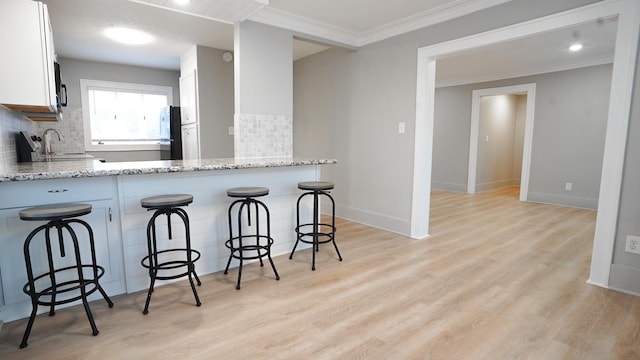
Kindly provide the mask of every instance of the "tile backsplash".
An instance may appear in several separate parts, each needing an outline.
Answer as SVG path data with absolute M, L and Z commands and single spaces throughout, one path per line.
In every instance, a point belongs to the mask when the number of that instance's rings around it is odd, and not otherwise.
M 293 124 L 292 117 L 281 115 L 249 114 L 236 114 L 234 118 L 235 136 L 235 157 L 241 159 L 272 158 L 284 158 L 293 156 Z
M 40 137 L 46 129 L 51 128 L 56 129 L 63 136 L 60 142 L 55 134 L 51 134 L 52 143 L 52 151 L 59 153 L 80 153 L 84 152 L 84 139 L 82 113 L 82 108 L 64 108 L 63 116 L 63 120 L 59 122 L 35 122 L 23 118 L 16 112 L 0 107 L 0 162 L 16 162 L 17 158 L 15 137 L 18 132 L 23 131 L 27 131 Z
M 41 122 L 37 124 L 37 129 L 36 133 L 41 137 L 46 129 L 51 128 L 56 129 L 62 136 L 62 141 L 59 141 L 55 133 L 50 133 L 52 151 L 58 153 L 84 153 L 84 134 L 83 127 L 82 108 L 73 108 L 65 107 L 63 110 L 63 120 L 59 122 Z
M 28 131 L 32 133 L 37 133 L 37 125 L 33 121 L 25 119 L 18 115 L 18 113 L 14 112 L 0 106 L 0 163 L 13 163 L 17 162 L 16 144 L 15 139 L 17 133 L 21 131 Z

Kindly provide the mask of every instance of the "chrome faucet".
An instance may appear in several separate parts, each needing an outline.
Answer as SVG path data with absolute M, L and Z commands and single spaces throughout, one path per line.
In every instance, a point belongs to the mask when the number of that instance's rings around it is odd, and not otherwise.
M 59 132 L 55 129 L 51 128 L 48 128 L 43 132 L 44 146 L 45 160 L 50 160 L 53 153 L 51 146 L 51 142 L 48 133 L 51 131 L 56 133 L 59 141 L 62 141 L 62 137 Z

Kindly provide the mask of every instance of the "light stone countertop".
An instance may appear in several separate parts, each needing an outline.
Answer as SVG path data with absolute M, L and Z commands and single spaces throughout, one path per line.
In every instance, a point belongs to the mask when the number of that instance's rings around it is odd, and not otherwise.
M 185 160 L 170 160 L 123 162 L 101 162 L 97 160 L 80 160 L 22 163 L 16 163 L 0 164 L 0 182 L 50 179 L 73 178 L 164 173 L 205 171 L 278 167 L 313 165 L 330 164 L 336 164 L 338 160 L 332 159 L 282 158 L 266 159 L 248 159 L 221 158 L 217 159 Z

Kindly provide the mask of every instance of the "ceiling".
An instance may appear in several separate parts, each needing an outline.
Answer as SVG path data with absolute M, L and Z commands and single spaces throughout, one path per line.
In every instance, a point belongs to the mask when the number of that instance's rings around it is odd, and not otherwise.
M 172 0 L 41 0 L 48 5 L 53 29 L 56 51 L 60 57 L 178 70 L 180 54 L 195 44 L 229 51 L 233 51 L 233 23 L 250 20 L 291 30 L 294 34 L 294 61 L 332 46 L 341 46 L 353 49 L 400 34 L 510 1 L 506 0 L 396 0 L 392 1 L 348 0 L 193 0 L 186 6 L 180 6 Z M 495 77 L 502 76 L 496 73 L 518 73 L 531 72 L 524 67 L 540 68 L 545 63 L 552 63 L 557 67 L 560 62 L 585 63 L 574 58 L 565 59 L 566 45 L 559 39 L 569 39 L 577 34 L 585 41 L 594 34 L 598 34 L 592 41 L 589 54 L 584 50 L 582 58 L 598 56 L 601 63 L 606 56 L 612 57 L 616 23 L 608 21 L 562 32 L 500 45 L 493 49 L 477 50 L 472 53 L 449 58 L 438 62 L 438 81 L 442 83 L 458 83 L 463 78 Z M 153 34 L 155 41 L 143 46 L 132 46 L 115 43 L 103 35 L 104 29 L 111 26 L 126 26 Z M 502 66 L 506 55 L 517 53 L 522 55 L 517 61 L 510 61 L 510 66 Z

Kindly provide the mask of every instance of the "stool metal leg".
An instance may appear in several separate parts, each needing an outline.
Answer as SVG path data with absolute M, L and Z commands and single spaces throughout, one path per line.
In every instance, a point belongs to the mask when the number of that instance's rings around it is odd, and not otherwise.
M 292 250 L 290 254 L 289 259 L 291 260 L 294 253 L 300 240 L 300 203 L 304 195 L 304 194 L 298 198 L 296 208 L 296 220 L 297 218 L 296 225 L 296 241 Z
M 274 263 L 271 256 L 271 243 L 272 241 L 270 227 L 271 222 L 270 221 L 270 213 L 266 205 L 262 202 L 261 201 L 257 201 L 264 209 L 267 215 L 267 242 L 268 240 L 267 249 L 267 256 L 270 262 L 272 268 L 274 272 L 276 279 L 276 280 L 280 280 L 280 277 L 277 271 Z
M 98 268 L 95 249 L 95 244 L 93 231 L 89 224 L 83 220 L 77 219 L 72 219 L 67 221 L 67 223 L 77 223 L 83 225 L 87 230 L 89 234 L 90 248 L 91 249 L 92 267 L 94 279 L 96 279 L 95 285 L 107 303 L 109 308 L 113 308 L 114 305 L 110 298 L 97 280 L 99 276 L 98 275 Z
M 85 282 L 82 268 L 81 266 L 82 262 L 80 256 L 78 240 L 74 230 L 68 225 L 64 223 L 64 226 L 68 231 L 71 236 L 74 245 L 75 261 L 76 259 L 78 279 L 80 283 L 81 299 L 94 336 L 98 335 L 99 332 L 97 328 L 93 317 L 87 301 L 87 296 L 85 286 Z M 90 235 L 90 241 L 93 241 L 91 233 Z
M 151 298 L 154 288 L 155 282 L 157 275 L 157 250 L 156 235 L 155 220 L 161 213 L 157 210 L 152 216 L 148 223 L 147 228 L 147 239 L 148 251 L 150 284 L 147 295 L 143 312 L 144 316 L 148 314 L 148 310 Z
M 38 227 L 29 234 L 24 243 L 23 249 L 28 280 L 28 290 L 32 305 L 32 309 L 24 335 L 19 348 L 25 348 L 28 344 L 28 340 L 37 312 L 38 303 L 37 302 L 37 296 L 35 288 L 35 282 L 32 267 L 29 247 L 30 243 L 35 235 L 42 230 L 48 228 L 48 224 Z
M 232 258 L 239 259 L 238 276 L 235 289 L 240 290 L 241 286 L 242 272 L 245 259 L 258 259 L 260 262 L 260 266 L 264 266 L 263 256 L 267 256 L 277 280 L 281 279 L 272 260 L 270 251 L 273 240 L 270 234 L 270 216 L 269 211 L 265 204 L 253 198 L 245 198 L 234 201 L 229 207 L 228 212 L 229 239 L 226 244 L 230 251 L 228 261 L 224 273 L 227 274 Z M 242 220 L 243 212 L 246 206 L 248 227 L 252 225 L 251 216 L 252 204 L 255 212 L 255 234 L 243 234 L 242 227 Z M 260 206 L 267 215 L 267 235 L 260 234 Z M 239 204 L 237 219 L 238 236 L 233 236 L 233 209 Z M 255 238 L 255 244 L 251 243 L 247 244 L 243 241 L 251 238 Z M 256 255 L 246 255 L 245 252 L 256 250 Z M 261 240 L 266 238 L 266 244 L 262 244 Z M 234 244 L 237 240 L 237 246 Z
M 183 209 L 176 207 L 168 207 L 166 208 L 156 208 L 154 213 L 148 223 L 147 228 L 147 240 L 148 256 L 142 260 L 142 265 L 149 268 L 150 283 L 143 311 L 143 314 L 148 314 L 150 301 L 154 290 L 156 280 L 161 279 L 173 279 L 187 275 L 196 302 L 196 306 L 201 306 L 201 302 L 197 293 L 194 281 L 195 278 L 197 285 L 201 287 L 201 282 L 195 270 L 194 260 L 191 253 L 196 251 L 191 249 L 190 232 L 189 218 L 187 212 Z M 176 265 L 169 263 L 160 264 L 158 256 L 162 251 L 158 251 L 157 244 L 156 219 L 161 215 L 166 215 L 168 226 L 168 235 L 170 240 L 172 239 L 171 218 L 172 213 L 176 215 L 183 221 L 185 228 L 185 243 L 186 261 L 180 262 L 175 266 L 186 266 L 186 273 L 174 276 L 158 276 L 158 271 L 165 265 Z M 144 264 L 146 258 L 148 261 L 148 266 Z M 176 251 L 175 249 L 171 249 L 163 251 Z
M 228 211 L 228 218 L 229 240 L 230 244 L 232 245 L 233 238 L 234 238 L 233 234 L 232 217 L 232 210 L 235 204 L 242 200 L 238 200 L 236 201 L 235 201 L 229 206 Z M 233 246 L 230 247 L 230 252 L 227 264 L 224 273 L 225 275 L 228 274 L 228 270 L 232 259 L 233 257 Z
M 335 202 L 329 192 L 322 190 L 315 190 L 305 192 L 298 197 L 296 208 L 296 241 L 288 259 L 291 260 L 300 241 L 301 242 L 312 244 L 312 270 L 315 270 L 315 266 L 316 254 L 319 250 L 319 244 L 331 241 L 341 262 L 343 259 L 335 241 L 335 234 L 336 230 L 335 223 Z M 311 223 L 301 224 L 300 217 L 300 204 L 303 198 L 308 195 L 313 195 L 313 217 Z M 320 214 L 320 207 L 319 200 L 320 194 L 328 197 L 332 204 L 332 211 L 331 224 L 322 223 L 319 218 Z M 321 226 L 327 227 L 331 227 L 331 232 L 321 232 Z M 311 232 L 303 232 L 302 227 L 311 226 Z M 326 240 L 320 240 L 321 237 L 326 237 Z M 310 237 L 310 240 L 304 239 L 306 237 Z
M 319 250 L 318 237 L 318 193 L 314 191 L 313 196 L 313 233 L 312 256 L 312 271 L 315 271 L 315 262 L 316 254 Z
M 190 224 L 189 220 L 188 215 L 184 209 L 178 208 L 173 208 L 174 212 L 181 218 L 184 224 L 185 228 L 186 245 L 187 251 L 187 265 L 188 277 L 193 294 L 196 301 L 196 306 L 201 306 L 201 302 L 198 295 L 194 284 L 193 277 L 197 280 L 198 287 L 202 285 L 195 271 L 195 266 L 192 260 L 191 248 L 190 233 Z
M 98 265 L 96 259 L 93 232 L 89 224 L 82 220 L 75 219 L 67 220 L 51 220 L 47 224 L 39 226 L 29 234 L 24 244 L 24 254 L 27 271 L 28 282 L 25 286 L 25 291 L 31 299 L 32 305 L 32 311 L 20 347 L 24 348 L 28 346 L 28 339 L 37 314 L 37 308 L 39 304 L 50 305 L 49 316 L 55 315 L 55 305 L 77 300 L 81 300 L 94 336 L 99 333 L 89 306 L 87 298 L 94 290 L 98 289 L 109 306 L 113 308 L 113 303 L 99 283 Z M 37 291 L 32 267 L 30 247 L 32 241 L 36 234 L 43 230 L 46 244 L 49 273 L 42 275 L 37 279 L 48 276 L 50 281 L 50 288 L 46 289 L 41 292 Z M 57 270 L 54 267 L 53 255 L 50 232 L 52 228 L 56 228 L 58 236 L 59 245 L 62 257 L 66 256 L 64 249 L 63 228 L 69 234 L 73 246 L 75 265 Z M 80 292 L 80 296 L 67 300 L 56 301 L 58 285 L 55 274 L 59 271 L 69 270 L 75 267 L 77 275 L 77 288 Z M 85 227 L 88 233 L 92 261 L 90 265 L 82 265 L 78 236 L 69 223 L 77 223 Z M 85 279 L 83 271 L 84 266 L 93 268 L 93 279 Z M 48 291 L 50 298 L 49 302 L 39 300 L 40 296 L 47 295 Z M 96 288 L 87 291 L 86 287 L 92 283 Z M 62 287 L 70 282 L 62 282 Z
M 52 252 L 50 233 L 51 227 L 47 227 L 45 231 L 45 241 L 46 245 L 48 262 L 49 272 L 49 278 L 52 289 L 51 302 L 49 313 L 49 316 L 55 316 L 55 305 L 57 284 L 56 282 L 54 266 Z M 62 252 L 60 256 L 64 256 Z M 61 245 L 61 252 L 63 248 Z
M 332 222 L 331 226 L 332 228 L 331 239 L 337 254 L 339 258 L 339 261 L 343 261 L 342 257 L 335 241 L 335 234 L 336 230 L 335 223 L 335 202 L 332 196 L 327 192 L 321 192 L 330 199 L 332 204 Z

